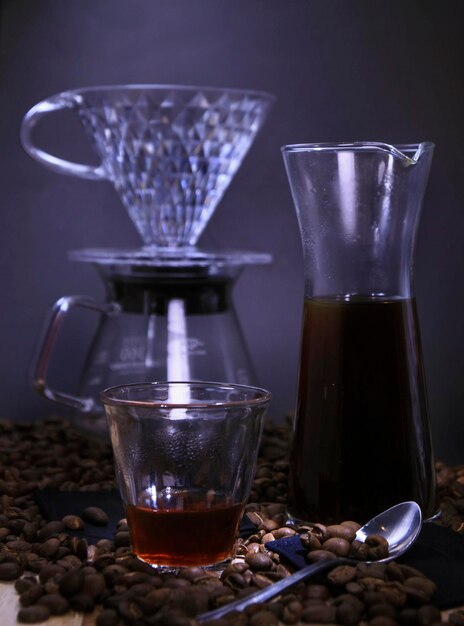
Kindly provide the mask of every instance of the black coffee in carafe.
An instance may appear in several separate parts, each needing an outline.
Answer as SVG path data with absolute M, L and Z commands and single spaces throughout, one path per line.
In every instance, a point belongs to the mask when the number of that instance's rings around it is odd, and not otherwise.
M 354 296 L 349 298 L 314 298 L 305 301 L 295 432 L 291 464 L 288 511 L 295 518 L 335 522 L 349 519 L 366 520 L 398 501 L 416 500 L 427 517 L 435 513 L 434 471 L 428 426 L 424 376 L 414 300 Z

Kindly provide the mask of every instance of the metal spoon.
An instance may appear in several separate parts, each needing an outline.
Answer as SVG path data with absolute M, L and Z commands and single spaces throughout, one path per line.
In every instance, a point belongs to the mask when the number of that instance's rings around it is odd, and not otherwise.
M 372 519 L 357 531 L 355 539 L 364 542 L 367 536 L 375 534 L 383 536 L 389 543 L 389 556 L 375 562 L 386 562 L 399 557 L 410 548 L 420 532 L 422 520 L 421 510 L 415 502 L 409 501 L 395 505 Z M 287 577 L 257 592 L 214 610 L 200 614 L 196 618 L 199 624 L 220 618 L 233 611 L 241 611 L 252 604 L 266 601 L 278 595 L 283 591 L 291 587 L 315 574 L 332 568 L 338 565 L 356 562 L 353 558 L 337 558 L 325 560 L 309 565 Z

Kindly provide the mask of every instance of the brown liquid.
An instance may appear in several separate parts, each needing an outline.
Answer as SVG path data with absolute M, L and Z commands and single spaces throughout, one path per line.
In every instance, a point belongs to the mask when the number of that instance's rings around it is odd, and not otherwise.
M 144 506 L 126 505 L 126 513 L 130 531 L 132 549 L 139 558 L 152 564 L 174 567 L 208 565 L 221 562 L 232 555 L 238 530 L 239 523 L 243 510 L 243 504 L 229 504 L 225 498 L 218 502 L 217 495 L 213 504 L 204 492 L 190 492 L 187 498 L 177 498 L 176 508 L 162 508 L 155 509 Z
M 429 432 L 421 352 L 417 331 L 415 301 L 406 299 L 388 299 L 351 296 L 348 301 L 339 297 L 312 299 L 305 301 L 297 409 L 289 481 L 289 514 L 297 519 L 325 522 L 354 519 L 362 523 L 388 507 L 405 500 L 416 500 L 427 518 L 435 513 L 434 465 Z

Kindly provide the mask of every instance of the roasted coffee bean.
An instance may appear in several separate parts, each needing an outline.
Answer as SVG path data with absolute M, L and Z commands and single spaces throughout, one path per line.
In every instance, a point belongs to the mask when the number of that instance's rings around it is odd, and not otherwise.
M 306 585 L 304 592 L 304 598 L 308 599 L 312 599 L 324 602 L 331 596 L 327 587 L 321 584 L 310 583 Z
M 368 545 L 358 540 L 354 540 L 351 544 L 350 551 L 350 556 L 357 560 L 361 561 L 365 561 L 369 559 L 370 555 L 370 550 Z
M 164 580 L 164 586 L 170 589 L 178 589 L 183 588 L 187 586 L 190 586 L 191 583 L 185 579 L 180 578 L 176 577 L 171 577 Z
M 32 522 L 26 522 L 26 523 L 23 528 L 22 533 L 24 537 L 25 540 L 29 542 L 35 542 L 38 538 L 38 533 L 37 524 L 36 524 Z
M 267 555 L 263 553 L 256 553 L 248 554 L 245 559 L 246 562 L 252 570 L 257 571 L 266 571 L 272 567 L 272 559 Z
M 370 578 L 377 578 L 381 580 L 385 580 L 386 576 L 386 565 L 381 563 L 374 563 L 370 564 L 362 563 L 358 563 L 356 566 L 357 579 L 369 577 Z
M 12 541 L 9 541 L 5 543 L 6 547 L 13 552 L 23 552 L 30 551 L 31 547 L 31 543 L 21 540 L 16 540 Z
M 160 624 L 163 624 L 163 626 L 191 626 L 191 619 L 179 610 L 173 608 L 162 612 L 162 616 L 160 616 Z M 136 614 L 133 606 L 130 606 L 128 614 L 128 619 L 137 619 L 138 615 Z M 121 614 L 124 618 L 125 613 L 121 612 Z
M 338 586 L 344 586 L 348 583 L 353 581 L 356 576 L 356 567 L 349 565 L 343 565 L 336 567 L 328 573 L 327 578 L 334 584 Z
M 50 617 L 50 613 L 49 609 L 45 606 L 35 605 L 37 606 L 31 606 L 20 609 L 17 616 L 19 623 L 37 623 L 46 621 Z
M 38 573 L 46 566 L 49 564 L 49 560 L 48 562 L 45 558 L 38 558 L 36 559 L 31 559 L 28 563 L 28 568 L 31 572 Z
M 57 564 L 53 563 L 48 563 L 43 567 L 42 567 L 39 573 L 39 579 L 42 584 L 51 579 L 57 579 L 61 578 L 64 574 L 66 570 L 61 566 Z
M 441 613 L 439 609 L 429 604 L 420 607 L 417 612 L 418 625 L 423 626 L 428 626 L 432 624 L 441 622 Z
M 388 557 L 389 552 L 388 549 L 388 542 L 383 536 L 379 535 L 370 535 L 366 537 L 365 542 L 369 547 L 369 551 L 368 556 L 369 560 L 379 560 Z
M 279 528 L 279 524 L 276 522 L 271 518 L 264 518 L 262 524 L 262 528 L 267 532 L 271 532 L 276 530 Z
M 238 590 L 243 589 L 247 587 L 247 583 L 245 577 L 241 574 L 239 572 L 235 572 L 230 574 L 224 578 L 224 583 L 232 589 Z
M 351 543 L 356 537 L 356 531 L 350 526 L 341 524 L 339 525 L 329 525 L 326 529 L 328 537 L 332 537 L 341 538 Z
M 435 592 L 436 592 L 437 588 L 436 584 L 432 581 L 422 576 L 414 576 L 407 578 L 404 582 L 405 586 L 417 588 L 429 597 L 432 597 Z
M 96 574 L 91 574 L 84 576 L 82 588 L 83 593 L 90 596 L 93 600 L 97 600 L 102 594 L 106 588 L 105 577 L 101 574 Z
M 38 531 L 38 538 L 41 542 L 45 541 L 51 537 L 55 537 L 61 533 L 65 530 L 65 525 L 60 521 L 51 521 L 46 524 L 43 528 Z
M 351 582 L 346 583 L 345 588 L 347 592 L 357 597 L 361 598 L 363 595 L 364 590 L 362 585 L 355 581 Z
M 361 528 L 361 525 L 357 522 L 351 520 L 348 520 L 341 522 L 342 527 L 343 526 L 347 526 L 351 528 L 356 532 Z
M 119 616 L 116 610 L 112 609 L 103 609 L 96 618 L 96 626 L 117 626 L 119 622 Z
M 44 595 L 37 600 L 37 606 L 46 606 L 49 610 L 51 615 L 62 615 L 68 612 L 70 606 L 68 600 L 60 594 L 55 592 Z
M 412 577 L 425 577 L 425 575 L 416 568 L 412 567 L 413 566 L 403 564 L 399 564 L 399 566 L 404 575 L 405 580 L 406 579 Z
M 362 599 L 365 604 L 369 606 L 376 604 L 381 604 L 385 603 L 385 599 L 383 595 L 378 591 L 371 589 L 364 591 L 362 595 Z M 364 587 L 363 583 L 361 582 L 361 586 Z
M 281 619 L 284 623 L 289 625 L 296 624 L 299 622 L 303 612 L 303 604 L 296 600 L 293 600 L 285 605 L 282 612 Z
M 335 623 L 336 615 L 337 611 L 336 607 L 324 604 L 318 604 L 305 607 L 301 617 L 302 621 L 309 623 L 313 623 L 330 624 Z
M 102 573 L 108 586 L 113 587 L 118 579 L 128 571 L 125 567 L 117 564 L 112 564 L 103 568 Z
M 449 615 L 449 622 L 453 624 L 455 626 L 464 626 L 464 610 L 458 610 L 451 612 Z
M 417 610 L 414 608 L 404 608 L 399 610 L 397 614 L 397 621 L 403 626 L 417 626 Z
M 321 524 L 311 524 L 308 529 L 307 532 L 316 536 L 322 544 L 326 539 L 330 538 L 328 537 L 326 525 Z
M 345 539 L 338 537 L 331 537 L 325 541 L 322 545 L 322 549 L 332 553 L 338 557 L 345 557 L 349 554 L 350 550 L 350 542 Z
M 16 579 L 15 586 L 15 590 L 16 590 L 18 594 L 20 594 L 24 592 L 37 583 L 35 577 L 29 576 L 24 576 L 24 577 L 17 580 Z
M 404 582 L 405 578 L 404 574 L 400 566 L 394 561 L 392 561 L 387 564 L 386 568 L 386 572 L 390 580 L 396 580 L 399 582 Z
M 326 550 L 321 549 L 319 550 L 314 550 L 308 553 L 307 557 L 309 561 L 314 562 L 316 562 L 322 560 L 327 560 L 336 558 L 334 553 L 331 552 Z
M 83 562 L 75 554 L 69 554 L 64 557 L 56 561 L 56 564 L 63 567 L 67 570 L 73 568 L 79 568 Z
M 370 605 L 367 612 L 367 616 L 371 619 L 377 616 L 384 616 L 388 617 L 392 619 L 396 619 L 397 615 L 397 611 L 395 607 L 391 604 L 385 602 L 378 603 Z
M 342 602 L 336 609 L 336 622 L 345 626 L 353 626 L 359 623 L 361 619 L 363 608 L 355 605 L 351 602 Z
M 75 595 L 82 589 L 84 582 L 85 578 L 84 574 L 81 569 L 73 569 L 63 574 L 63 575 L 59 583 L 59 590 L 62 595 L 68 598 Z
M 408 603 L 413 606 L 420 606 L 428 603 L 430 599 L 427 593 L 426 594 L 423 590 L 416 587 L 408 587 L 406 581 L 403 586 L 403 590 L 406 595 L 406 599 Z
M 30 587 L 20 594 L 19 603 L 24 607 L 28 607 L 35 604 L 38 600 L 44 593 L 44 589 L 42 585 L 35 583 L 35 584 L 30 586 Z
M 68 515 L 64 517 L 63 517 L 61 521 L 67 529 L 76 530 L 80 530 L 84 528 L 84 522 L 79 516 L 75 515 Z
M 269 610 L 260 610 L 255 613 L 249 618 L 248 623 L 251 626 L 277 626 L 279 622 L 278 618 Z
M 317 537 L 317 536 L 311 533 L 304 533 L 306 534 L 300 535 L 300 539 L 304 546 L 306 548 L 310 551 L 320 550 L 322 547 L 321 543 Z
M 38 551 L 39 556 L 49 559 L 51 559 L 57 555 L 61 544 L 59 539 L 55 537 L 51 537 L 45 540 L 43 544 L 39 546 Z
M 100 526 L 105 526 L 109 523 L 109 519 L 107 513 L 100 508 L 92 506 L 85 508 L 82 512 L 82 517 L 87 521 L 95 525 Z
M 285 537 L 293 536 L 293 535 L 297 534 L 295 530 L 290 527 L 280 527 L 273 531 L 273 536 L 274 534 L 275 539 L 281 539 Z
M 402 607 L 406 604 L 407 595 L 404 587 L 399 583 L 394 581 L 392 582 L 388 582 L 383 585 L 379 588 L 380 593 L 385 599 L 385 601 L 397 607 Z
M 88 613 L 92 612 L 95 606 L 94 601 L 91 597 L 83 593 L 78 593 L 67 598 L 72 609 L 79 612 Z
M 383 615 L 379 615 L 374 617 L 369 621 L 369 626 L 397 626 L 398 622 L 394 619 L 388 616 Z
M 0 564 L 0 581 L 9 581 L 17 579 L 22 573 L 23 569 L 21 565 L 17 562 L 4 562 Z
M 202 613 L 207 611 L 209 606 L 209 594 L 207 588 L 197 587 L 189 587 L 175 594 L 175 606 L 181 610 L 187 615 L 193 618 L 198 614 Z
M 54 580 L 48 580 L 44 585 L 43 583 L 44 592 L 47 594 L 57 593 L 59 590 L 59 583 Z
M 114 545 L 112 541 L 108 539 L 100 539 L 96 544 L 100 554 L 102 554 L 110 552 L 114 552 Z
M 246 548 L 247 554 L 251 554 L 261 552 L 262 550 L 260 541 L 262 537 L 259 537 L 259 538 L 252 542 L 247 544 Z
M 115 533 L 114 540 L 115 548 L 129 546 L 130 544 L 130 536 L 128 531 L 124 531 L 122 530 Z

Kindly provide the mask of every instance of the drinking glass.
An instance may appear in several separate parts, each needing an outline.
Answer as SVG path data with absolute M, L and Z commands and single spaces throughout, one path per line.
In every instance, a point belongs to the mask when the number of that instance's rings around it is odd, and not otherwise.
M 174 569 L 189 566 L 214 566 L 233 557 L 239 525 L 252 483 L 264 418 L 271 396 L 267 390 L 232 384 L 201 382 L 154 382 L 113 387 L 103 391 L 101 395 L 107 417 L 114 454 L 116 472 L 128 522 L 132 551 L 142 560 L 158 567 Z

